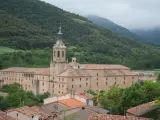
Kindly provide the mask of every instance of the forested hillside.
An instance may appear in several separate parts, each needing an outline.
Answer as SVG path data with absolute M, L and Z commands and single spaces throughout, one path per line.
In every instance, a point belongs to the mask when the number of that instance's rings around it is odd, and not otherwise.
M 121 26 L 116 24 L 116 23 L 113 22 L 108 19 L 104 18 L 94 15 L 89 15 L 86 17 L 94 23 L 94 24 L 98 25 L 107 29 L 110 29 L 112 32 L 117 34 L 121 36 L 125 36 L 131 38 L 137 38 L 136 34 L 133 33 L 127 29 Z
M 8 53 L 12 55 L 4 56 L 6 55 L 0 55 L 0 67 L 19 66 L 40 66 L 49 65 L 51 51 L 51 46 L 54 44 L 56 35 L 60 21 L 62 24 L 62 30 L 64 34 L 64 42 L 68 48 L 68 57 L 69 61 L 72 56 L 76 56 L 80 62 L 87 63 L 107 63 L 111 64 L 113 63 L 126 65 L 136 69 L 143 69 L 160 68 L 159 62 L 160 60 L 160 48 L 156 48 L 155 46 L 148 45 L 139 43 L 134 40 L 127 38 L 118 36 L 114 34 L 109 30 L 97 26 L 93 24 L 85 18 L 78 15 L 67 12 L 52 5 L 42 2 L 38 0 L 0 0 L 0 10 L 1 8 L 0 17 L 0 34 L 0 46 L 4 46 L 16 49 L 17 50 L 23 49 L 25 51 L 21 51 L 21 53 Z M 28 57 L 25 53 L 29 51 L 31 58 L 29 64 L 27 61 Z M 50 47 L 44 50 L 39 50 L 46 47 Z M 44 56 L 46 61 L 43 63 Z M 38 52 L 34 49 L 39 49 Z M 21 65 L 19 62 L 16 61 L 21 61 Z M 47 50 L 47 52 L 43 53 Z M 37 55 L 34 54 L 37 53 Z

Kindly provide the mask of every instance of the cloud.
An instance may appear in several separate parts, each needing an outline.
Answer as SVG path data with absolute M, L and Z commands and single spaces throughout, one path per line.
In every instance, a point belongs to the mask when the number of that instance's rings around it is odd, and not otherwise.
M 160 9 L 159 4 L 160 6 L 160 0 L 42 0 L 57 6 L 65 10 L 72 12 L 77 13 L 81 15 L 87 15 L 89 14 L 96 15 L 107 18 L 116 23 L 125 27 L 129 29 L 149 29 L 158 26 L 160 26 Z

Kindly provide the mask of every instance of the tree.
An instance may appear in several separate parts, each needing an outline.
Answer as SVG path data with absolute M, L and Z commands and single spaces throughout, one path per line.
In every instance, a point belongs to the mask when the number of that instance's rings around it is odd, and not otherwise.
M 158 81 L 160 81 L 160 73 L 158 73 L 157 80 Z
M 10 106 L 9 101 L 8 101 L 4 99 L 5 100 L 0 101 L 0 110 L 4 111 L 10 108 Z
M 20 84 L 16 83 L 8 85 L 6 85 L 2 86 L 2 87 L 1 91 L 6 92 L 10 94 L 14 93 L 22 89 L 21 88 L 22 86 Z
M 150 102 L 154 100 L 159 98 L 160 96 L 160 82 L 157 82 L 147 81 L 142 84 L 138 83 L 137 83 L 128 88 L 122 89 L 121 89 L 117 86 L 113 86 L 109 91 L 108 90 L 104 96 L 99 98 L 101 100 L 99 100 L 101 104 L 105 109 L 109 109 L 110 110 L 112 114 L 125 114 L 127 109 L 128 109 L 135 106 L 145 103 Z
M 119 100 L 122 94 L 123 90 L 121 89 L 116 85 L 112 86 L 110 90 L 103 96 L 102 97 L 100 100 L 101 105 L 106 109 L 109 109 L 112 114 L 116 114 L 119 113 L 119 108 L 120 104 L 119 106 Z

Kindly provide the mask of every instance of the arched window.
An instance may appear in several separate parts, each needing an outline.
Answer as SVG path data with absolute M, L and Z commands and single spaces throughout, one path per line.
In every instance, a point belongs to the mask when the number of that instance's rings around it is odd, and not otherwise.
M 64 51 L 62 51 L 62 57 L 64 57 Z
M 60 57 L 60 51 L 58 51 L 58 53 L 57 57 Z

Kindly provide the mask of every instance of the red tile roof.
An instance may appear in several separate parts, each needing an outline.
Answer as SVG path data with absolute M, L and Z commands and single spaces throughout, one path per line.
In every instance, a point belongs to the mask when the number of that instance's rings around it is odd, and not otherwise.
M 23 73 L 23 72 L 27 73 L 31 73 L 43 75 L 49 75 L 50 73 L 50 68 L 27 68 L 17 67 L 14 67 L 6 69 L 0 70 L 0 72 L 4 71 L 2 72 L 16 72 Z
M 150 102 L 136 106 L 127 110 L 127 113 L 129 113 L 133 115 L 140 116 L 145 114 L 153 110 L 158 108 L 158 106 L 155 106 L 156 101 L 151 101 L 153 102 Z
M 82 98 L 87 99 L 92 99 L 93 97 L 94 96 L 88 93 L 77 93 L 76 95 Z
M 59 100 L 58 102 L 61 104 L 62 104 L 69 107 L 75 107 L 84 106 L 86 104 L 82 102 L 75 99 L 70 98 L 70 99 Z
M 71 66 L 69 66 L 65 71 L 58 75 L 60 77 L 68 77 L 66 76 L 71 77 L 72 76 L 76 77 L 77 76 L 90 77 L 90 76 L 87 72 L 86 70 L 82 69 L 77 69 L 79 68 L 76 69 Z
M 94 113 L 90 115 L 88 119 L 89 120 L 152 120 L 154 119 L 146 118 L 139 117 L 129 116 L 124 116 L 116 115 L 112 115 L 102 114 Z
M 16 119 L 9 116 L 6 116 L 8 115 L 4 112 L 0 111 L 0 120 L 16 120 Z
M 115 70 L 120 69 L 125 69 L 129 70 L 131 69 L 127 67 L 122 65 L 111 65 L 107 64 L 109 65 L 105 64 L 82 64 L 80 65 L 84 67 L 84 69 L 91 70 L 95 69 L 93 70 L 97 69 L 95 70 L 106 69 L 111 69 Z

